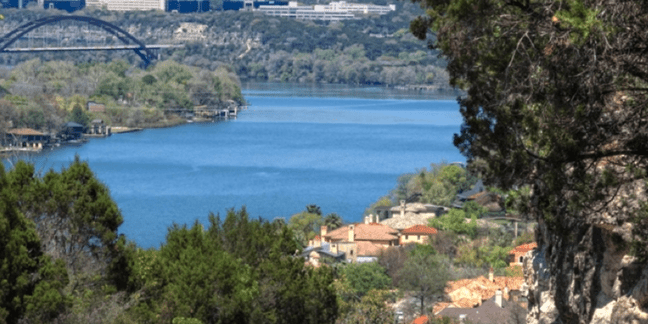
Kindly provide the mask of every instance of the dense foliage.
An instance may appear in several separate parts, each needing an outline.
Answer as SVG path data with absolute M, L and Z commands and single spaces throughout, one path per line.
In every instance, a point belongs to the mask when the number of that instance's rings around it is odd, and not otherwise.
M 485 177 L 504 188 L 524 184 L 532 185 L 531 211 L 557 232 L 569 232 L 573 221 L 591 213 L 597 213 L 611 202 L 620 187 L 627 183 L 646 176 L 647 124 L 645 119 L 647 70 L 641 44 L 646 40 L 642 31 L 648 20 L 648 7 L 642 2 L 608 2 L 581 0 L 559 1 L 420 1 L 429 15 L 412 22 L 412 32 L 422 39 L 432 30 L 434 34 L 431 44 L 447 57 L 451 83 L 467 90 L 467 95 L 459 101 L 465 124 L 454 142 L 471 161 L 485 161 Z
M 399 286 L 404 289 L 410 291 L 412 297 L 416 298 L 420 306 L 419 310 L 420 314 L 426 313 L 426 307 L 429 307 L 431 302 L 435 297 L 442 296 L 447 282 L 450 278 L 450 273 L 449 262 L 444 256 L 434 253 L 411 253 L 399 271 Z
M 0 84 L 7 92 L 0 100 L 0 116 L 5 118 L 0 125 L 0 131 L 8 129 L 10 125 L 49 131 L 57 131 L 65 121 L 73 121 L 86 126 L 92 118 L 100 118 L 110 125 L 135 126 L 158 126 L 178 123 L 177 119 L 164 113 L 168 110 L 189 109 L 202 105 L 219 106 L 243 103 L 240 84 L 237 76 L 228 67 L 221 67 L 213 71 L 206 71 L 180 64 L 170 60 L 161 62 L 145 71 L 130 65 L 124 61 L 115 61 L 108 63 L 86 63 L 75 65 L 69 62 L 54 61 L 42 62 L 37 58 L 23 63 L 10 70 L 0 70 Z M 104 104 L 106 108 L 104 113 L 86 111 L 86 106 L 88 101 Z
M 118 231 L 122 218 L 106 187 L 96 179 L 86 163 L 77 158 L 69 167 L 58 172 L 50 171 L 41 177 L 34 170 L 34 166 L 20 161 L 7 173 L 0 167 L 0 293 L 0 323 L 59 321 L 63 323 L 98 322 L 147 323 L 318 323 L 334 323 L 338 316 L 337 293 L 333 285 L 335 275 L 332 268 L 315 269 L 305 266 L 302 258 L 294 255 L 299 248 L 290 229 L 282 223 L 249 219 L 245 209 L 238 211 L 230 210 L 222 222 L 218 216 L 210 215 L 207 229 L 197 222 L 191 227 L 175 225 L 170 228 L 166 240 L 159 250 L 143 250 L 128 242 Z
M 54 261 L 43 252 L 39 238 L 33 222 L 26 218 L 17 206 L 20 204 L 15 193 L 16 186 L 10 182 L 11 172 L 8 176 L 0 164 L 0 323 L 16 323 L 21 319 L 26 318 L 34 322 L 49 321 L 65 308 L 68 301 L 62 290 L 68 284 L 68 277 L 64 264 L 59 260 Z
M 165 323 L 177 317 L 196 318 L 205 323 L 333 323 L 337 315 L 336 296 L 332 286 L 333 274 L 330 268 L 313 269 L 304 267 L 303 259 L 292 257 L 297 247 L 288 228 L 259 220 L 249 220 L 246 210 L 230 210 L 222 223 L 217 216 L 210 216 L 208 229 L 197 223 L 190 227 L 176 225 L 169 229 L 166 241 L 159 251 L 137 251 L 147 262 L 136 265 L 133 284 L 139 288 L 140 303 L 134 313 L 139 322 Z
M 35 172 L 33 165 L 19 161 L 7 177 L 16 198 L 16 203 L 22 213 L 37 225 L 36 230 L 42 242 L 43 249 L 54 258 L 64 261 L 69 271 L 76 273 L 81 271 L 90 273 L 98 271 L 103 274 L 112 266 L 112 262 L 120 258 L 119 247 L 125 243 L 118 235 L 117 229 L 123 221 L 121 214 L 110 196 L 107 188 L 95 178 L 87 163 L 79 161 L 78 156 L 70 167 L 57 172 L 51 170 L 41 178 Z
M 345 266 L 341 269 L 341 273 L 345 281 L 346 280 L 356 296 L 361 297 L 365 295 L 372 290 L 381 290 L 389 288 L 391 284 L 391 278 L 386 273 L 384 268 L 378 264 L 373 262 L 369 263 L 351 264 Z
M 422 203 L 428 203 L 443 206 L 451 206 L 456 197 L 457 193 L 470 189 L 477 181 L 476 175 L 460 165 L 441 163 L 431 165 L 429 170 L 424 168 L 415 173 L 401 175 L 398 179 L 395 188 L 391 190 L 389 195 L 381 198 L 367 209 L 366 213 L 372 213 L 376 207 L 397 205 L 400 200 L 415 199 Z

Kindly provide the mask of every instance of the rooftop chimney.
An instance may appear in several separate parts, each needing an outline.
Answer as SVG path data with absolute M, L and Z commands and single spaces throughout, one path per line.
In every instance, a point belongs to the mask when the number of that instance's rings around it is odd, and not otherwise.
M 355 234 L 355 226 L 353 225 L 349 225 L 348 236 L 348 242 L 354 242 Z
M 370 222 L 370 216 L 365 216 L 364 219 L 364 224 L 369 224 Z
M 400 200 L 400 217 L 403 218 L 404 218 L 405 213 L 406 201 L 404 200 Z
M 324 236 L 327 235 L 328 229 L 326 225 L 322 225 L 320 229 L 320 234 L 321 242 L 325 242 L 325 240 Z
M 334 254 L 338 254 L 338 246 L 339 245 L 331 243 L 333 244 L 330 244 L 330 252 Z
M 495 294 L 495 302 L 501 309 L 502 307 L 502 291 L 499 289 L 498 289 Z
M 489 270 L 489 275 L 488 280 L 492 282 L 494 282 L 494 269 L 491 267 Z

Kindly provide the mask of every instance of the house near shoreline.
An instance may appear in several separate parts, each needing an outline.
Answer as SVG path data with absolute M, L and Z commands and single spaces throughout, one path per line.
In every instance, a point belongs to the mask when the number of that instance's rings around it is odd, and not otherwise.
M 20 148 L 42 149 L 44 145 L 48 144 L 51 136 L 30 128 L 15 128 L 8 131 L 4 134 L 4 141 L 5 145 L 13 147 Z
M 345 260 L 348 262 L 371 262 L 376 261 L 378 256 L 382 250 L 388 247 L 399 245 L 399 235 L 397 230 L 384 225 L 373 222 L 369 222 L 366 217 L 365 223 L 350 224 L 328 232 L 328 226 L 321 226 L 320 235 L 314 239 L 309 241 L 309 245 L 303 253 L 318 252 L 322 251 L 325 257 L 330 257 L 336 260 Z M 309 254 L 307 261 L 311 258 Z M 340 254 L 345 255 L 340 258 Z M 321 259 L 322 254 L 318 255 Z
M 61 137 L 67 140 L 77 140 L 81 138 L 84 132 L 85 128 L 86 127 L 82 125 L 75 122 L 67 122 L 67 123 L 63 125 L 63 128 L 61 133 Z
M 88 134 L 93 135 L 110 136 L 111 134 L 111 128 L 106 125 L 102 119 L 95 119 L 91 121 L 90 126 L 88 130 Z
M 364 222 L 346 225 L 329 232 L 327 226 L 321 226 L 320 235 L 309 241 L 306 249 L 302 252 L 302 256 L 308 262 L 315 258 L 329 261 L 366 262 L 376 261 L 381 252 L 386 248 L 413 243 L 426 244 L 438 231 L 434 228 L 423 225 L 415 225 L 401 231 L 386 225 L 375 222 L 374 214 L 364 217 Z M 316 251 L 319 255 L 310 255 Z

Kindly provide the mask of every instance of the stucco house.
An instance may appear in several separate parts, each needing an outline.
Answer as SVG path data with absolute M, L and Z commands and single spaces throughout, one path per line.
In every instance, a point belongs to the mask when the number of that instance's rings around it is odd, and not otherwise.
M 330 263 L 341 262 L 346 260 L 346 254 L 342 251 L 337 250 L 337 245 L 332 246 L 332 244 L 322 241 L 320 236 L 316 236 L 314 239 L 309 241 L 309 245 L 303 251 L 301 255 L 305 259 L 306 263 L 310 264 L 311 266 L 318 267 L 323 263 Z
M 375 209 L 376 213 L 375 218 L 377 222 L 400 231 L 415 225 L 428 225 L 429 219 L 440 216 L 450 210 L 446 207 L 429 204 L 425 204 L 416 202 L 407 204 L 405 200 L 401 200 L 400 205 L 391 207 L 378 207 Z
M 534 242 L 532 243 L 524 244 L 516 247 L 508 252 L 510 258 L 509 265 L 512 266 L 522 266 L 523 260 L 526 253 L 536 248 L 537 248 L 537 244 L 538 243 Z
M 388 226 L 371 222 L 346 225 L 334 230 L 329 233 L 326 226 L 321 226 L 321 234 L 322 242 L 329 243 L 331 250 L 345 253 L 348 262 L 373 262 L 384 248 L 391 246 L 397 246 L 399 243 L 398 231 Z
M 425 244 L 431 240 L 432 236 L 438 233 L 437 229 L 424 225 L 415 225 L 401 231 L 400 240 L 400 245 L 408 244 L 412 243 Z

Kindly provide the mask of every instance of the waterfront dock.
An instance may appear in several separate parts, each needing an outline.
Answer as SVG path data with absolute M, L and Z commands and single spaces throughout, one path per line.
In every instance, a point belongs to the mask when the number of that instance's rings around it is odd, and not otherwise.
M 143 130 L 143 128 L 132 127 L 118 126 L 112 126 L 111 128 L 111 132 L 114 134 L 129 133 L 133 132 L 137 132 Z

